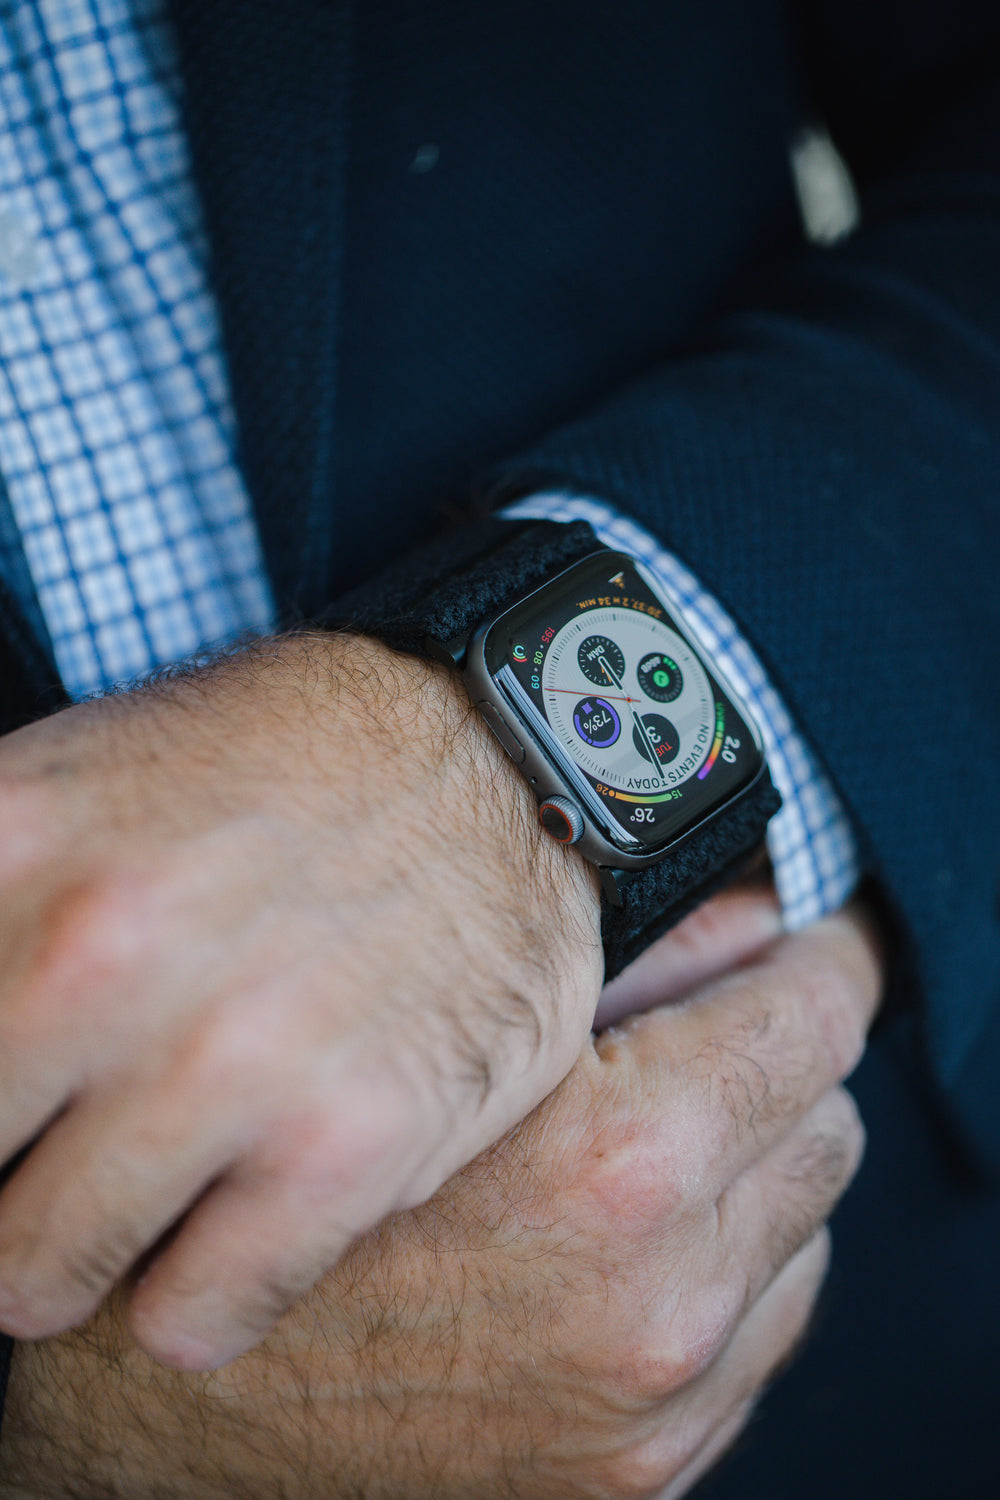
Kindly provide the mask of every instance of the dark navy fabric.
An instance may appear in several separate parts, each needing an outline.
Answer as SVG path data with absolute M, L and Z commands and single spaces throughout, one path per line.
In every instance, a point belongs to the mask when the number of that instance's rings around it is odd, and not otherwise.
M 616 0 L 512 0 L 486 5 L 460 0 L 174 0 L 187 81 L 190 134 L 210 232 L 247 475 L 284 617 L 308 616 L 468 510 L 470 497 L 519 493 L 542 478 L 608 496 L 663 537 L 741 622 L 842 794 L 901 935 L 895 982 L 914 1015 L 905 1045 L 891 1026 L 874 1047 L 858 1081 L 872 1130 L 871 1160 L 839 1218 L 840 1253 L 827 1316 L 803 1365 L 783 1384 L 716 1493 L 742 1496 L 995 1497 L 998 1315 L 995 1266 L 1000 1162 L 1000 693 L 1000 478 L 1000 10 L 979 0 Z M 790 132 L 814 114 L 826 118 L 858 177 L 864 214 L 860 232 L 831 252 L 801 246 L 785 153 Z
M 211 233 L 244 451 L 281 608 L 310 614 L 464 512 L 477 484 L 494 498 L 548 481 L 615 500 L 663 538 L 732 612 L 756 647 L 853 814 L 867 865 L 883 879 L 920 977 L 919 1001 L 935 1069 L 984 1164 L 1000 1173 L 1000 1090 L 987 1102 L 962 1087 L 1000 994 L 1000 703 L 994 690 L 1000 634 L 1000 272 L 1000 11 L 988 4 L 727 0 L 702 8 L 645 0 L 615 4 L 378 0 L 322 5 L 175 1 L 188 80 L 191 134 Z M 863 228 L 833 252 L 800 246 L 785 149 L 797 122 L 821 110 L 846 147 L 863 193 Z
M 4 580 L 0 579 L 0 735 L 65 706 L 66 699 L 50 656 L 36 631 L 36 623 L 27 617 L 19 600 L 14 597 Z
M 695 1495 L 697 1500 L 980 1500 L 1000 1496 L 1000 1446 L 995 1428 L 1000 1386 L 1000 1277 L 996 1272 L 1000 1229 L 1000 1196 L 967 1171 L 922 1088 L 921 1063 L 902 1019 L 877 1038 L 850 1085 L 869 1130 L 865 1163 L 833 1220 L 833 1261 L 812 1333 L 788 1370 L 768 1393 L 736 1451 Z

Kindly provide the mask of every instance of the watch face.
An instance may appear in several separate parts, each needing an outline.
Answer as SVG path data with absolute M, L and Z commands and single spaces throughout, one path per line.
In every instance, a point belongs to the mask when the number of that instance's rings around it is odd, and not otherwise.
M 533 728 L 540 747 L 571 784 L 607 837 L 620 848 L 652 850 L 671 842 L 755 779 L 764 761 L 755 733 L 701 658 L 634 561 L 624 554 L 605 552 L 579 563 L 495 622 L 483 644 L 488 670 L 524 722 Z

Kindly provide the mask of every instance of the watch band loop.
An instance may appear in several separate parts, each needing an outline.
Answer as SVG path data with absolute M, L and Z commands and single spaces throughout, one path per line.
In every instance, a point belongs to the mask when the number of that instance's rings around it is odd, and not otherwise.
M 457 638 L 464 641 L 474 625 L 528 594 L 552 575 L 601 547 L 588 523 L 567 524 L 531 520 L 507 521 L 490 518 L 452 533 L 392 565 L 367 584 L 340 598 L 323 617 L 324 626 L 339 625 L 357 632 L 368 632 L 407 654 L 442 656 L 440 646 Z

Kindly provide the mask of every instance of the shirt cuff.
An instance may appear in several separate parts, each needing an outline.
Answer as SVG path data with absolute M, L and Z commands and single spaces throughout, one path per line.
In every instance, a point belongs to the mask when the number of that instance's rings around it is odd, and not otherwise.
M 532 494 L 503 509 L 502 517 L 589 523 L 602 544 L 634 554 L 654 573 L 672 609 L 753 716 L 760 729 L 772 777 L 783 798 L 783 806 L 768 826 L 767 844 L 786 927 L 794 931 L 842 907 L 858 885 L 860 866 L 856 841 L 841 802 L 769 680 L 757 656 L 724 609 L 679 560 L 635 522 L 600 500 L 557 492 Z

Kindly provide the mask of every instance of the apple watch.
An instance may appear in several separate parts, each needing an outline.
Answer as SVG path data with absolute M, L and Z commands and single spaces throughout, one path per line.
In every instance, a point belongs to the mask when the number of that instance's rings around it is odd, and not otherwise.
M 602 888 L 602 933 L 609 979 L 684 913 L 741 869 L 761 845 L 768 820 L 781 804 L 767 770 L 759 732 L 706 654 L 679 621 L 650 571 L 634 556 L 602 547 L 587 524 L 491 520 L 394 569 L 338 606 L 337 616 L 399 648 L 432 656 L 460 671 L 471 701 L 538 798 L 540 823 L 549 836 L 576 847 L 599 871 Z

